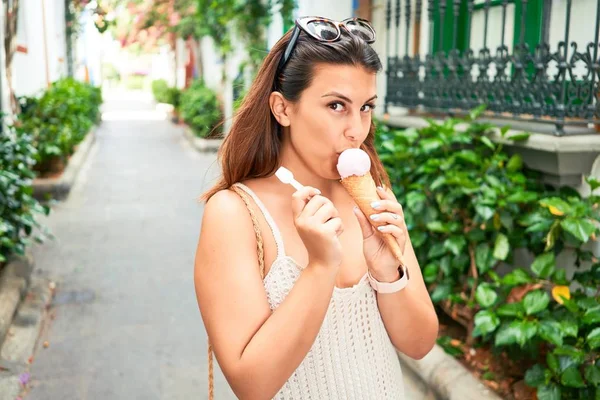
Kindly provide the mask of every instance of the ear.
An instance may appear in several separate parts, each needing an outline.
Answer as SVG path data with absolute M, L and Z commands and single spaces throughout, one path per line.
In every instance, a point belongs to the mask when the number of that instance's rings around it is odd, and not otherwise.
M 270 106 L 272 112 L 279 124 L 285 127 L 290 126 L 290 119 L 288 113 L 290 109 L 286 100 L 280 92 L 275 91 L 270 94 L 269 100 Z

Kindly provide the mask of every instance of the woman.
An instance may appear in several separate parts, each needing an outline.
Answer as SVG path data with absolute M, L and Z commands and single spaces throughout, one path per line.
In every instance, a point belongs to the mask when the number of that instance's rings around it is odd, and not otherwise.
M 437 338 L 438 322 L 402 217 L 402 208 L 389 189 L 378 188 L 381 201 L 373 205 L 380 221 L 388 222 L 382 231 L 394 234 L 405 253 L 406 266 L 401 266 L 341 185 L 336 165 L 339 154 L 348 148 L 362 148 L 372 159 L 371 172 L 378 185 L 389 187 L 389 179 L 375 151 L 372 117 L 376 88 L 376 74 L 381 68 L 379 57 L 370 46 L 376 35 L 369 22 L 355 18 L 339 22 L 313 17 L 299 18 L 293 31 L 285 35 L 268 54 L 234 121 L 219 154 L 223 174 L 219 182 L 202 197 L 206 202 L 195 264 L 195 283 L 199 308 L 217 360 L 234 393 L 241 399 L 404 399 L 401 371 L 396 350 L 418 360 L 429 352 Z M 280 165 L 288 168 L 305 187 L 297 191 L 279 181 L 274 173 Z M 405 289 L 396 283 L 410 277 Z

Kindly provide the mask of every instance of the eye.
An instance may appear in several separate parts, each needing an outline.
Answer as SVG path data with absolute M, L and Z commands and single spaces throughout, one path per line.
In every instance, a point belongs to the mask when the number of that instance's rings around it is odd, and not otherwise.
M 331 103 L 327 106 L 330 108 L 334 111 L 339 112 L 343 111 L 344 107 L 344 104 L 340 102 L 335 102 Z
M 370 112 L 374 110 L 375 108 L 375 104 L 365 104 L 361 109 L 361 111 L 366 112 Z

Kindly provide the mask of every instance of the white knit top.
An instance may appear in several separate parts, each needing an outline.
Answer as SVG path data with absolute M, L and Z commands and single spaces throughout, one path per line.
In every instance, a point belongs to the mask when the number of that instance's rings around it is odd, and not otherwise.
M 274 400 L 319 400 L 323 399 L 364 400 L 404 399 L 403 378 L 398 356 L 385 329 L 377 304 L 376 294 L 371 287 L 366 274 L 357 284 L 349 288 L 335 288 L 324 320 L 316 339 L 304 360 L 276 395 Z M 271 309 L 276 309 L 284 300 L 301 274 L 303 267 L 285 254 L 282 235 L 264 205 L 252 190 L 242 184 L 235 184 L 251 196 L 263 214 L 273 233 L 277 247 L 277 256 L 263 282 Z

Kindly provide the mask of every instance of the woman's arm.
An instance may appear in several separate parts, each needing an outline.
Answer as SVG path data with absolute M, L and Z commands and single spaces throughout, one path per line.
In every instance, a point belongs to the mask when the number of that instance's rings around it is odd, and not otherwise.
M 328 307 L 335 283 L 336 269 L 311 264 L 304 270 L 288 296 L 275 311 L 271 312 L 260 275 L 255 237 L 251 220 L 245 205 L 236 193 L 226 190 L 214 195 L 206 204 L 196 256 L 194 276 L 197 298 L 201 314 L 221 369 L 235 394 L 242 399 L 271 399 L 280 389 L 300 364 L 310 349 L 320 329 Z
M 437 338 L 439 325 L 437 316 L 430 297 L 427 291 L 415 253 L 409 238 L 408 238 L 404 254 L 410 278 L 408 285 L 397 293 L 382 294 L 378 293 L 377 298 L 379 308 L 384 324 L 392 342 L 398 350 L 414 359 L 420 359 L 427 355 L 435 344 Z M 382 282 L 393 282 L 399 278 L 399 274 L 397 272 L 388 276 L 379 276 L 373 273 L 375 279 Z

